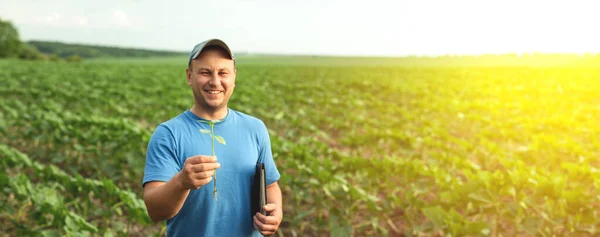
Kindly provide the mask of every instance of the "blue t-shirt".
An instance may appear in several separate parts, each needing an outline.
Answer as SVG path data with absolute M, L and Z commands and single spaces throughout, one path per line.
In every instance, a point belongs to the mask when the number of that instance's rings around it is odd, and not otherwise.
M 232 109 L 228 109 L 228 113 L 222 121 L 214 125 L 214 134 L 223 138 L 225 145 L 215 140 L 214 144 L 215 154 L 221 166 L 216 172 L 216 176 L 218 199 L 214 200 L 212 196 L 214 179 L 209 183 L 196 190 L 191 190 L 180 211 L 172 218 L 167 221 L 167 236 L 171 237 L 180 236 L 263 236 L 254 228 L 251 210 L 251 187 L 257 162 L 265 163 L 267 184 L 272 184 L 280 178 L 280 174 L 273 159 L 272 154 L 269 135 L 265 125 L 262 121 L 256 118 Z M 211 135 L 206 132 L 211 130 L 210 124 L 199 121 L 207 121 L 187 110 L 174 118 L 159 125 L 153 133 L 148 145 L 143 181 L 143 185 L 150 181 L 168 181 L 181 170 L 186 158 L 198 155 L 212 155 L 212 144 Z

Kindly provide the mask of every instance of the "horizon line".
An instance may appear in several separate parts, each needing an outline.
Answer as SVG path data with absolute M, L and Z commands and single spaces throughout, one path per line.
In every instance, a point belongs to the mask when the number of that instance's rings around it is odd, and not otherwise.
M 235 55 L 258 56 L 291 56 L 314 57 L 339 57 L 362 58 L 410 58 L 414 57 L 427 58 L 450 57 L 471 57 L 494 56 L 515 56 L 519 57 L 536 56 L 548 56 L 552 55 L 557 56 L 600 56 L 600 51 L 576 52 L 570 51 L 516 51 L 494 52 L 468 53 L 447 53 L 433 54 L 429 53 L 417 54 L 398 54 L 394 55 L 384 54 L 359 54 L 339 54 L 317 53 L 284 53 L 264 52 L 256 51 L 240 50 L 234 52 Z M 180 50 L 161 48 L 154 48 L 131 46 L 115 45 L 96 43 L 89 43 L 70 41 L 65 41 L 45 39 L 30 39 L 26 40 L 23 40 L 23 43 L 27 43 L 35 41 L 40 42 L 60 43 L 60 44 L 84 46 L 115 48 L 134 50 L 140 50 L 162 52 L 167 52 L 177 54 L 186 55 L 190 53 L 188 52 Z

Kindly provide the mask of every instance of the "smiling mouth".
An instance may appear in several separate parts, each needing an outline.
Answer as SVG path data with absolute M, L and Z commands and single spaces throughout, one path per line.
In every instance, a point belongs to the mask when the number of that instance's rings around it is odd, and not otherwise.
M 215 90 L 205 90 L 205 92 L 207 92 L 209 94 L 218 94 L 222 92 L 223 91 Z

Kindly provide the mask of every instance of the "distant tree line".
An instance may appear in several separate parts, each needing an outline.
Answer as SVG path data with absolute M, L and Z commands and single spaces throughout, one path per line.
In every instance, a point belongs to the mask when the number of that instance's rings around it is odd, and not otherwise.
M 42 60 L 57 61 L 61 60 L 72 61 L 80 61 L 84 58 L 111 57 L 153 57 L 176 56 L 185 55 L 185 52 L 180 52 L 153 50 L 101 46 L 77 44 L 70 44 L 58 42 L 42 41 L 35 40 L 26 42 L 21 41 L 18 31 L 10 21 L 0 18 L 0 58 L 17 58 L 31 60 Z
M 41 41 L 30 41 L 27 43 L 37 48 L 41 52 L 47 54 L 53 54 L 62 58 L 66 58 L 77 55 L 83 58 L 113 57 L 153 57 L 176 56 L 184 55 L 186 53 L 180 52 L 152 50 L 141 49 L 125 48 L 106 46 L 101 46 L 77 44 L 68 44 L 59 42 Z

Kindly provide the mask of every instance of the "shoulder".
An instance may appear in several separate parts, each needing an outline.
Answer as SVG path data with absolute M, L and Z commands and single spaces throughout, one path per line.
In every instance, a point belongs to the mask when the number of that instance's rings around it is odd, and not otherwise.
M 167 134 L 172 136 L 176 133 L 180 132 L 183 129 L 189 126 L 190 121 L 191 120 L 186 117 L 185 112 L 183 112 L 178 115 L 172 118 L 157 125 L 157 126 L 154 131 L 154 134 L 159 135 L 167 135 Z
M 183 112 L 178 115 L 162 123 L 161 122 L 161 126 L 164 126 L 172 129 L 176 129 L 187 125 L 189 123 L 189 119 L 186 117 L 185 112 Z
M 236 121 L 235 123 L 239 131 L 244 131 L 249 133 L 256 138 L 256 140 L 260 143 L 270 139 L 269 131 L 265 123 L 260 118 L 238 111 L 231 109 L 230 111 L 232 112 Z
M 230 109 L 230 113 L 231 111 L 237 121 L 237 122 L 243 125 L 247 126 L 251 126 L 252 128 L 261 129 L 266 129 L 266 125 L 265 124 L 262 120 L 257 117 L 247 114 L 243 112 L 232 109 Z

